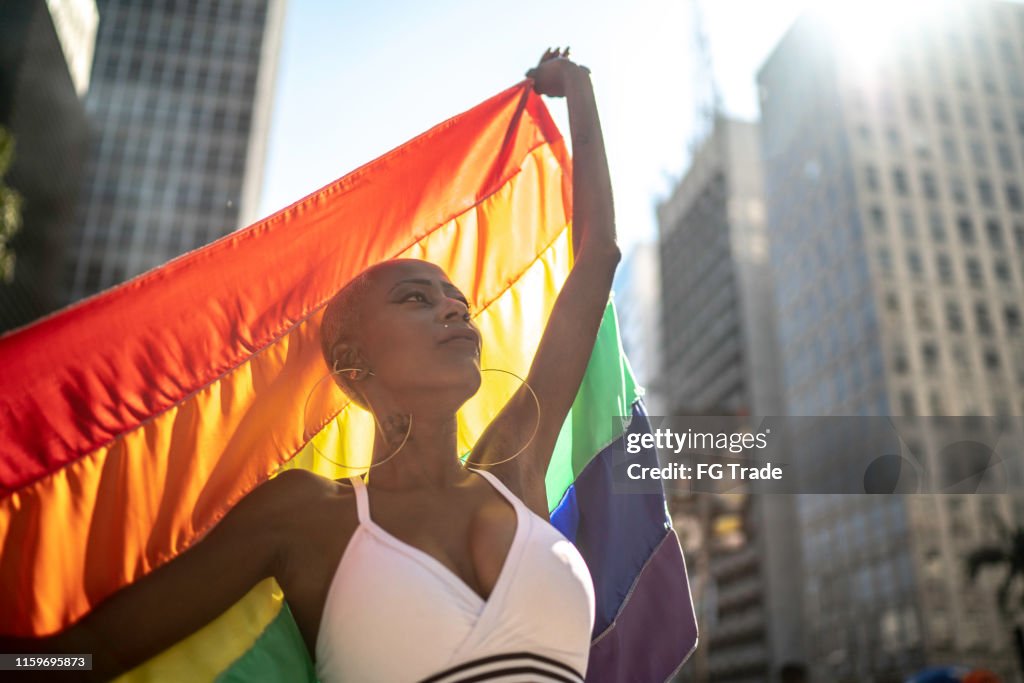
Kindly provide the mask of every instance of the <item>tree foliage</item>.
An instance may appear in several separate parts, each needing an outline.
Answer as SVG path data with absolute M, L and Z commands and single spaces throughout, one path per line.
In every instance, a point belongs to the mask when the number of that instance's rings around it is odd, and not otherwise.
M 22 198 L 20 194 L 6 184 L 5 177 L 13 163 L 15 151 L 15 141 L 13 135 L 5 128 L 0 125 L 0 281 L 8 284 L 13 281 L 16 256 L 9 243 L 22 227 Z

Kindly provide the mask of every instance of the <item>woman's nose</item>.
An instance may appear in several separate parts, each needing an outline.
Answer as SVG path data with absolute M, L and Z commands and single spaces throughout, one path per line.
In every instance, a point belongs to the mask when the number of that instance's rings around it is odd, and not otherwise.
M 469 314 L 468 307 L 465 303 L 458 299 L 448 298 L 444 314 L 444 320 L 461 319 L 459 318 L 469 319 Z

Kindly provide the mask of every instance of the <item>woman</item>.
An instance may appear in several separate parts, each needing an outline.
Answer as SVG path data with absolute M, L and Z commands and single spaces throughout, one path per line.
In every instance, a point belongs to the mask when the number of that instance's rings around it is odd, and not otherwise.
M 356 403 L 373 412 L 379 428 L 373 445 L 370 484 L 357 477 L 333 481 L 304 470 L 288 470 L 252 491 L 198 544 L 144 578 L 117 593 L 68 630 L 31 644 L 0 638 L 0 651 L 94 654 L 90 679 L 103 680 L 137 665 L 214 619 L 266 576 L 276 576 L 322 681 L 489 680 L 512 672 L 531 680 L 580 680 L 585 673 L 595 606 L 591 578 L 576 548 L 550 525 L 544 481 L 557 436 L 582 380 L 620 256 L 615 240 L 610 179 L 588 70 L 568 60 L 568 51 L 548 50 L 530 73 L 538 93 L 567 99 L 574 155 L 573 194 L 574 266 L 559 295 L 525 383 L 484 431 L 465 466 L 458 458 L 456 411 L 480 388 L 480 336 L 469 315 L 467 300 L 436 265 L 414 260 L 392 260 L 368 269 L 334 297 L 326 310 L 321 332 L 325 359 L 339 385 Z

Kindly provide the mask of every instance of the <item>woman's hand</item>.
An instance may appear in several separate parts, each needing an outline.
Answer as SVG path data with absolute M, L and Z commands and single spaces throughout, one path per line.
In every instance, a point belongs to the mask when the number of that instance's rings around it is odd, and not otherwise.
M 537 66 L 527 71 L 526 77 L 534 80 L 534 89 L 538 94 L 556 97 L 564 97 L 569 83 L 574 78 L 584 77 L 589 74 L 589 69 L 575 63 L 569 59 L 569 47 L 562 50 L 558 48 L 546 50 L 540 59 Z

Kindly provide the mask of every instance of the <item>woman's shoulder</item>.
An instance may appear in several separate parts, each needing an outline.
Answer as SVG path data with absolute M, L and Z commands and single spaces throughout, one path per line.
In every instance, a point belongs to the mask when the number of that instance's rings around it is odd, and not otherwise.
M 335 480 L 323 475 L 301 468 L 292 468 L 278 473 L 265 483 L 272 484 L 280 491 L 281 495 L 331 495 L 354 498 L 354 490 L 347 480 Z
M 303 510 L 314 516 L 319 516 L 322 505 L 339 503 L 343 506 L 347 506 L 347 501 L 354 498 L 351 488 L 314 472 L 298 468 L 294 468 L 280 472 L 262 484 L 257 490 L 262 489 L 261 495 L 279 512 L 288 514 L 293 520 L 300 521 L 304 517 Z

